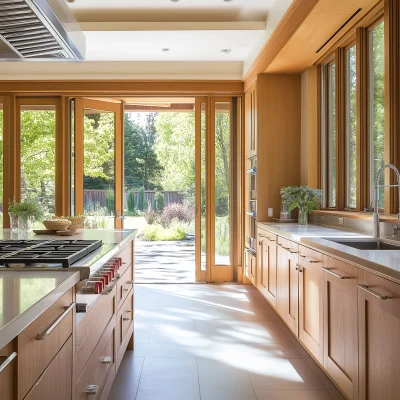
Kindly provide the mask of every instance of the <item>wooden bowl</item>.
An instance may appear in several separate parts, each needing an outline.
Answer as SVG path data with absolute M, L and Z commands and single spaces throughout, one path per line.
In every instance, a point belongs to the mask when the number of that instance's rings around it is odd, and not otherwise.
M 72 231 L 76 231 L 76 230 L 81 228 L 84 225 L 85 217 L 68 217 L 68 220 L 71 221 L 71 225 L 68 228 L 68 230 Z
M 71 223 L 71 221 L 67 220 L 44 220 L 43 223 L 47 230 L 60 231 L 66 230 L 67 228 Z

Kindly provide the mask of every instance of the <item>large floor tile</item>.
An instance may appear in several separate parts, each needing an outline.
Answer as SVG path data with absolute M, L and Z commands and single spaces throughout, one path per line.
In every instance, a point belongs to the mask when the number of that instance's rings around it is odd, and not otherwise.
M 134 357 L 145 358 L 196 358 L 196 350 L 189 347 L 185 347 L 178 344 L 164 343 L 139 343 L 135 344 Z
M 327 390 L 256 390 L 257 400 L 332 400 Z
M 161 379 L 184 379 L 197 378 L 198 376 L 196 359 L 187 359 L 165 358 L 146 358 L 142 370 L 141 379 L 147 380 L 154 379 L 156 380 Z
M 269 358 L 262 366 L 261 364 L 249 371 L 250 379 L 255 390 L 272 389 L 325 389 L 323 385 L 319 380 L 305 361 L 301 359 L 285 359 Z
M 200 400 L 200 392 L 197 376 L 196 378 L 184 379 L 155 379 L 151 378 L 147 379 L 141 379 L 137 395 L 136 400 Z
M 332 382 L 313 359 L 307 359 L 305 360 L 310 367 L 314 373 L 322 383 L 324 385 L 325 389 L 334 391 L 337 390 L 335 386 Z

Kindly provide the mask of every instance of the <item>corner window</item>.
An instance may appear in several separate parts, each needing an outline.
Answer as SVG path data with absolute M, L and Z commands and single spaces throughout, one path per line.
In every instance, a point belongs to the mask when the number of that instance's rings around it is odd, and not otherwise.
M 327 130 L 328 160 L 328 206 L 332 208 L 336 207 L 336 199 L 337 169 L 336 151 L 337 143 L 336 120 L 336 87 L 335 83 L 336 79 L 336 66 L 335 63 L 328 65 L 328 84 L 327 103 L 328 113 L 327 117 L 328 123 Z

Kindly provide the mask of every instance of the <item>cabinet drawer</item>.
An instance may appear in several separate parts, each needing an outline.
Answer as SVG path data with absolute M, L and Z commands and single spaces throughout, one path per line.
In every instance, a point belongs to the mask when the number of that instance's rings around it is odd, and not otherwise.
M 76 355 L 75 380 L 77 380 L 81 374 L 108 324 L 115 316 L 115 308 L 116 286 L 110 293 L 100 295 L 94 305 L 89 309 L 87 313 L 79 324 L 76 329 L 76 346 L 75 351 Z
M 115 337 L 115 319 L 108 326 L 101 338 L 76 385 L 76 393 L 75 400 L 95 400 L 100 398 L 109 373 L 115 368 L 115 353 L 114 349 Z
M 0 367 L 2 370 L 0 373 L 0 385 L 2 396 L 1 398 L 5 400 L 13 400 L 14 396 L 14 392 L 13 388 L 14 384 L 13 380 L 14 378 L 14 371 L 16 360 L 17 353 L 14 351 L 13 344 L 11 341 L 9 344 L 0 350 Z
M 279 236 L 277 238 L 277 245 L 282 248 L 292 253 L 297 253 L 299 249 L 299 245 L 298 244 L 287 239 Z
M 117 310 L 120 308 L 124 301 L 127 297 L 133 286 L 133 267 L 134 266 L 130 265 L 120 278 L 117 283 Z
M 73 353 L 72 336 L 71 336 L 47 368 L 34 385 L 24 400 L 51 400 L 56 397 L 59 400 L 70 400 L 72 396 L 72 357 Z
M 257 231 L 260 238 L 263 239 L 267 240 L 267 242 L 276 242 L 277 240 L 277 236 L 269 232 L 259 228 L 258 229 Z
M 72 335 L 73 321 L 73 308 L 68 309 L 73 303 L 73 292 L 71 290 L 66 293 L 18 336 L 18 399 L 24 398 L 28 391 L 50 363 L 70 336 Z M 43 333 L 50 332 L 47 336 Z
M 122 262 L 121 269 L 120 267 L 120 272 L 123 273 L 126 269 L 126 268 L 132 264 L 133 264 L 133 241 L 131 241 L 123 250 L 116 255 L 116 258 L 121 258 Z
M 305 262 L 317 264 L 318 266 L 322 266 L 323 255 L 317 251 L 311 249 L 307 247 L 299 245 L 299 261 L 301 262 Z
M 117 351 L 118 351 L 128 331 L 130 326 L 133 322 L 134 310 L 134 293 L 132 289 L 129 294 L 127 299 L 126 299 L 117 315 Z

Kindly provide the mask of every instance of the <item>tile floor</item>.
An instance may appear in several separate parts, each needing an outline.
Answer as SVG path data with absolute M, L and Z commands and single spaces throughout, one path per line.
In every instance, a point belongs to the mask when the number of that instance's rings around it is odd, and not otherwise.
M 335 387 L 295 338 L 255 288 L 250 285 L 177 284 L 173 285 L 135 285 L 135 350 L 126 352 L 108 400 L 301 400 L 321 400 L 344 399 Z

